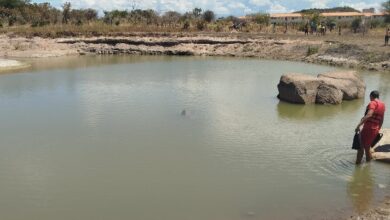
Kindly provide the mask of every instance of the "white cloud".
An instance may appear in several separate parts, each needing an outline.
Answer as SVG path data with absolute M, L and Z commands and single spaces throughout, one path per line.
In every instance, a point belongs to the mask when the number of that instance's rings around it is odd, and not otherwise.
M 227 5 L 227 9 L 228 8 L 230 12 L 236 11 L 237 12 L 241 15 L 254 13 L 255 11 L 254 9 L 250 8 L 246 5 L 244 3 L 238 2 L 232 2 Z
M 153 9 L 158 11 L 162 13 L 172 10 L 180 12 L 184 12 L 189 11 L 196 7 L 202 8 L 204 10 L 213 10 L 217 14 L 221 14 L 223 15 L 232 13 L 237 10 L 246 11 L 250 10 L 246 5 L 240 2 L 232 2 L 228 4 L 224 1 L 218 0 L 157 0 L 80 0 L 60 0 L 64 3 L 70 1 L 74 8 L 94 8 L 102 11 L 105 10 L 121 9 L 123 10 L 128 9 L 132 9 L 133 5 L 137 8 L 146 9 Z
M 247 7 L 242 3 L 240 2 L 232 2 L 228 4 L 228 7 L 231 8 L 238 8 L 243 9 Z
M 270 5 L 272 4 L 270 0 L 249 0 L 249 3 L 256 6 L 263 6 Z
M 271 5 L 269 11 L 269 13 L 282 13 L 289 12 L 289 10 L 284 6 L 278 3 L 275 3 Z
M 340 6 L 349 6 L 356 9 L 361 11 L 362 9 L 373 8 L 375 8 L 379 13 L 380 7 L 381 9 L 381 4 L 379 3 L 374 3 L 358 2 L 346 2 L 342 1 L 340 4 Z
M 311 8 L 328 8 L 328 6 L 329 0 L 309 0 L 309 1 L 311 4 Z
M 218 16 L 233 15 L 240 16 L 251 13 L 262 11 L 266 11 L 272 13 L 291 12 L 293 9 L 298 10 L 306 8 L 324 8 L 336 6 L 350 6 L 360 10 L 364 8 L 368 8 L 373 7 L 379 10 L 381 2 L 385 0 L 346 0 L 342 1 L 334 0 L 298 0 L 293 3 L 291 0 L 58 0 L 60 3 L 71 2 L 74 8 L 94 8 L 100 11 L 117 9 L 126 10 L 131 10 L 134 4 L 136 8 L 147 9 L 153 9 L 161 13 L 171 10 L 177 11 L 182 13 L 191 10 L 196 7 L 202 8 L 204 10 L 213 10 Z M 31 0 L 35 2 L 44 0 Z

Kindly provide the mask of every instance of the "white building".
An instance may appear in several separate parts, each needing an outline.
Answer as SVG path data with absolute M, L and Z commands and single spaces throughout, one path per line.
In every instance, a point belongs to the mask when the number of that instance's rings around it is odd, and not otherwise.
M 376 13 L 368 12 L 364 13 L 358 12 L 330 12 L 328 13 L 321 13 L 320 16 L 324 18 L 329 18 L 333 19 L 337 22 L 350 22 L 357 18 L 361 18 L 365 20 L 374 20 L 372 19 L 382 20 L 385 18 L 385 14 L 381 13 Z M 279 24 L 283 24 L 288 23 L 288 24 L 295 23 L 299 23 L 304 22 L 304 18 L 301 13 L 278 13 L 276 14 L 271 14 L 270 17 L 271 23 Z

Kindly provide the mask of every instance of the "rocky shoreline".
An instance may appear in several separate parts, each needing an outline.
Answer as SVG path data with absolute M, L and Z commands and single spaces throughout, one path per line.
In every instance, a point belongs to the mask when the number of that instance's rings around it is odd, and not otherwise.
M 368 46 L 363 46 L 359 43 L 339 41 L 330 41 L 326 39 L 316 38 L 291 38 L 260 36 L 244 36 L 236 35 L 228 36 L 192 35 L 184 36 L 171 34 L 167 36 L 163 35 L 149 36 L 145 35 L 122 37 L 65 38 L 58 39 L 13 37 L 6 35 L 0 36 L 0 57 L 27 58 L 54 57 L 70 55 L 78 55 L 95 54 L 99 55 L 110 54 L 155 55 L 200 56 L 223 56 L 246 57 L 254 57 L 264 59 L 270 59 L 287 60 L 329 65 L 357 69 L 386 72 L 390 71 L 390 52 L 378 46 L 378 51 Z

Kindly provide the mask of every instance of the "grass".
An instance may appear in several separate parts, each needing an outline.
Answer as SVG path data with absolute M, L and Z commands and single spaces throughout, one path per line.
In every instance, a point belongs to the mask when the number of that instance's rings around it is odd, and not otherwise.
M 319 47 L 310 47 L 309 45 L 307 52 L 307 54 L 305 55 L 310 56 L 314 54 L 317 54 L 319 50 Z
M 94 23 L 79 25 L 50 25 L 39 27 L 31 27 L 30 25 L 7 27 L 0 27 L 0 34 L 5 34 L 13 36 L 32 37 L 54 38 L 65 37 L 78 37 L 83 36 L 88 37 L 111 36 L 139 36 L 141 32 L 148 36 L 158 33 L 159 36 L 166 34 L 168 36 L 172 33 L 180 33 L 184 34 L 189 33 L 212 33 L 210 34 L 225 33 L 229 34 L 238 33 L 242 34 L 246 33 L 255 37 L 262 35 L 285 37 L 312 38 L 339 38 L 336 32 L 330 33 L 330 32 L 324 37 L 312 35 L 305 37 L 302 32 L 299 31 L 290 27 L 287 34 L 283 34 L 285 28 L 277 26 L 274 33 L 271 25 L 269 26 L 261 27 L 258 25 L 252 24 L 245 27 L 240 31 L 233 31 L 229 30 L 229 24 L 215 23 L 205 24 L 203 31 L 199 31 L 194 23 L 185 31 L 181 25 L 165 26 L 150 25 L 138 24 L 139 25 L 126 23 L 118 25 L 109 25 L 102 22 L 92 22 Z M 380 37 L 384 36 L 385 28 L 377 28 L 368 31 L 370 32 L 365 37 Z M 362 37 L 361 34 L 354 34 L 346 30 L 342 37 L 350 37 L 357 38 Z M 310 53 L 315 52 L 315 48 L 311 49 Z
M 19 26 L 0 28 L 0 34 L 11 34 L 19 36 L 30 37 L 58 38 L 61 37 L 72 37 L 83 36 L 87 37 L 110 36 L 119 36 L 124 35 L 130 33 L 141 32 L 148 33 L 161 32 L 159 33 L 168 32 L 176 32 L 180 31 L 180 28 L 172 28 L 152 26 L 132 25 L 109 25 L 102 23 L 92 23 L 78 26 L 74 25 L 50 25 L 39 27 Z

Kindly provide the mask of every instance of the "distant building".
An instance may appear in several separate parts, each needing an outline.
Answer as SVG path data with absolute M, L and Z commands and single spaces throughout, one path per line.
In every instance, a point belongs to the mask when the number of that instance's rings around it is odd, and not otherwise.
M 304 19 L 300 13 L 278 13 L 274 14 L 270 14 L 270 22 L 273 23 L 277 24 L 294 23 L 300 23 L 304 21 Z
M 375 8 L 371 8 L 367 9 L 364 9 L 363 8 L 362 13 L 370 13 L 374 14 L 375 12 Z
M 349 22 L 357 18 L 361 18 L 365 20 L 380 20 L 384 19 L 385 15 L 382 13 L 375 13 L 375 8 L 373 12 L 371 9 L 367 9 L 367 12 L 359 13 L 361 12 L 335 12 L 321 13 L 320 16 L 326 18 L 331 18 L 335 20 L 337 22 Z M 301 13 L 278 13 L 276 14 L 272 14 L 270 15 L 270 19 L 271 23 L 279 24 L 283 24 L 288 23 L 288 24 L 295 23 L 300 23 L 305 21 L 305 19 L 302 15 Z

